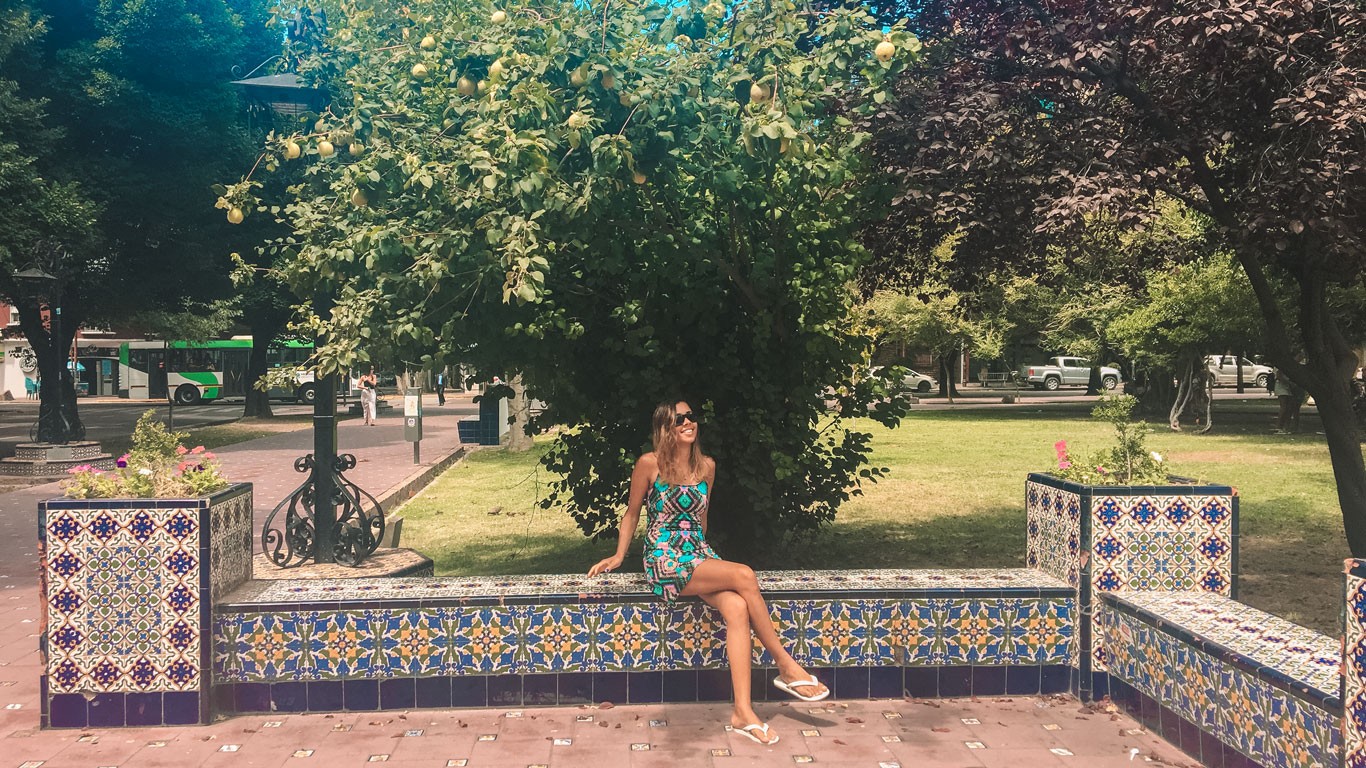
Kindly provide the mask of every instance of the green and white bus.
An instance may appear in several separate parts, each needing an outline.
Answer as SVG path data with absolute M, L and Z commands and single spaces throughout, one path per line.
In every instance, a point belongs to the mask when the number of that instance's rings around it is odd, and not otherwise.
M 177 404 L 189 405 L 232 397 L 244 397 L 252 382 L 247 382 L 247 369 L 252 343 L 249 337 L 236 337 L 231 339 L 200 342 L 176 341 L 125 342 L 119 348 L 119 396 L 137 400 L 164 400 L 171 394 Z M 312 354 L 313 345 L 307 342 L 285 341 L 271 345 L 266 356 L 270 368 L 291 367 L 296 369 L 293 388 L 271 388 L 270 398 L 291 399 L 303 403 L 313 403 L 315 393 L 312 371 L 301 368 Z

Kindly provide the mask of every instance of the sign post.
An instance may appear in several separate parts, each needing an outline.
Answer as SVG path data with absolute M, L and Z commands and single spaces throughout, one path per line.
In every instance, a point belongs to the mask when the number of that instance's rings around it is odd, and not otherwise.
M 422 410 L 421 389 L 410 389 L 405 392 L 404 399 L 404 439 L 413 443 L 413 457 L 414 464 L 420 464 L 420 442 L 422 438 Z

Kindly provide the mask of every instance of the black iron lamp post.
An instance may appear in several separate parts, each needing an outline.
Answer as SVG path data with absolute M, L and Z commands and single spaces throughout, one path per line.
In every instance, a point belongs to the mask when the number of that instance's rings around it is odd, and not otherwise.
M 295 567 L 309 561 L 357 566 L 380 545 L 386 523 L 378 501 L 342 474 L 357 465 L 353 454 L 337 454 L 337 374 L 316 377 L 313 417 L 313 452 L 296 460 L 295 469 L 309 477 L 273 509 L 262 530 L 262 547 L 268 557 L 280 567 Z M 295 117 L 303 111 L 319 110 L 326 98 L 321 91 L 304 86 L 293 72 L 234 81 L 256 102 L 269 107 L 276 114 Z M 321 316 L 330 313 L 331 299 L 325 292 L 314 295 L 314 308 Z
M 58 360 L 55 398 L 40 398 L 40 413 L 37 439 L 40 443 L 63 444 L 84 438 L 84 427 L 74 415 L 68 416 L 65 401 L 70 390 L 69 350 L 63 348 L 61 325 L 62 308 L 60 299 L 61 279 L 35 265 L 15 273 L 14 278 L 21 290 L 39 304 L 40 310 L 42 301 L 46 299 L 50 312 L 49 351 Z

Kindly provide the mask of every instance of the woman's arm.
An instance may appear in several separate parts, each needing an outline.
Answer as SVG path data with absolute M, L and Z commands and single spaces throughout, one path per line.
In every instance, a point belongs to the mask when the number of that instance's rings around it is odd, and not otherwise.
M 619 539 L 616 553 L 612 557 L 606 558 L 593 566 L 587 575 L 592 576 L 618 568 L 624 560 L 636 530 L 646 495 L 657 471 L 657 464 L 653 453 L 647 453 L 638 460 L 632 474 L 630 490 L 628 496 L 628 507 L 619 524 Z

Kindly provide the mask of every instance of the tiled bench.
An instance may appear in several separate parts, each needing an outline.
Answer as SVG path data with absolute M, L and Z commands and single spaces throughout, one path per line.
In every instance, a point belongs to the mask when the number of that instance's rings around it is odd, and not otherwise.
M 214 605 L 213 696 L 216 712 L 365 710 L 428 707 L 726 700 L 731 692 L 724 654 L 724 627 L 715 611 L 694 598 L 667 608 L 648 592 L 640 575 L 616 574 L 600 578 L 554 576 L 246 582 Z M 819 670 L 839 697 L 998 695 L 1067 691 L 1075 652 L 1075 589 L 1039 571 L 1026 569 L 761 572 L 760 579 L 785 643 L 801 662 Z M 771 687 L 772 667 L 755 668 L 755 696 L 779 695 Z M 772 660 L 756 646 L 755 663 L 767 666 Z
M 1210 594 L 1104 593 L 1099 612 L 1104 634 L 1111 695 L 1120 705 L 1207 766 L 1283 766 L 1336 768 L 1341 762 L 1342 678 L 1340 672 L 1342 653 L 1339 641 L 1222 596 Z

